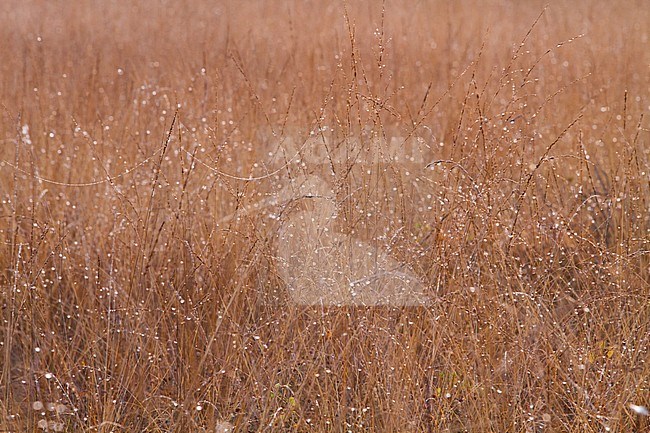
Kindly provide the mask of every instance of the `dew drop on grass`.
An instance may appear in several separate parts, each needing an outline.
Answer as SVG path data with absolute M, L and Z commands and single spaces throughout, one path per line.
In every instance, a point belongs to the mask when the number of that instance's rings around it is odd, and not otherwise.
M 639 415 L 646 416 L 650 416 L 650 411 L 644 406 L 636 405 L 634 404 L 630 404 L 630 409 Z

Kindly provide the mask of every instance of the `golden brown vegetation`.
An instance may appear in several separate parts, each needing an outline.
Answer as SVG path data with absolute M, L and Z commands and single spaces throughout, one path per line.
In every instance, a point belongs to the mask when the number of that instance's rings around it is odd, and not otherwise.
M 1 77 L 0 248 L 0 410 L 5 431 L 225 431 L 229 422 L 240 432 L 439 432 L 631 431 L 647 420 L 629 407 L 649 404 L 650 274 L 650 118 L 650 10 L 645 2 L 511 2 L 355 2 L 25 1 L 0 2 Z M 411 267 L 435 302 L 421 307 L 310 307 L 290 302 L 277 260 L 283 207 L 272 198 L 293 179 L 317 174 L 334 186 L 339 213 L 335 229 L 387 250 Z M 411 160 L 363 164 L 394 138 L 417 145 L 418 155 Z

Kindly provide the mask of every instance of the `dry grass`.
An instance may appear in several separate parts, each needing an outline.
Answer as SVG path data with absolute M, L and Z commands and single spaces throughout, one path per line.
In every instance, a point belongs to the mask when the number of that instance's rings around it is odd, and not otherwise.
M 650 10 L 645 2 L 555 1 L 546 10 L 540 2 L 386 2 L 384 14 L 380 2 L 205 2 L 13 1 L 0 2 L 1 75 L 0 273 L 0 409 L 6 431 L 227 431 L 231 424 L 240 432 L 429 432 L 640 431 L 648 420 L 629 408 L 649 402 L 650 276 L 650 118 Z M 282 213 L 287 207 L 272 200 L 289 180 L 319 174 L 334 187 L 339 215 L 335 229 L 390 251 L 393 258 L 407 263 L 436 301 L 427 307 L 306 307 L 289 302 L 277 254 Z M 398 138 L 418 151 L 412 161 L 364 163 Z

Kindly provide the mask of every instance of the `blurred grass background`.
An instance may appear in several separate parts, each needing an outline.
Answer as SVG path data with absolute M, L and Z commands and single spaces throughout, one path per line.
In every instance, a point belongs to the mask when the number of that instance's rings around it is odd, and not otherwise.
M 644 2 L 392 2 L 353 2 L 25 1 L 0 3 L 1 38 L 0 257 L 1 348 L 0 408 L 7 431 L 213 431 L 228 420 L 239 431 L 429 431 L 570 432 L 641 431 L 648 423 L 628 408 L 630 404 L 648 405 L 650 193 L 647 113 L 650 108 L 650 11 Z M 412 267 L 437 302 L 428 308 L 303 307 L 286 302 L 286 286 L 277 270 L 278 221 L 269 219 L 267 210 L 249 212 L 258 201 L 270 199 L 290 179 L 315 173 L 327 177 L 337 189 L 341 216 L 337 229 L 381 246 Z M 431 166 L 405 163 L 368 170 L 353 159 L 331 162 L 289 157 L 282 149 L 317 136 L 321 144 L 357 152 L 391 137 L 414 138 Z M 385 239 L 375 237 L 375 227 L 385 228 Z

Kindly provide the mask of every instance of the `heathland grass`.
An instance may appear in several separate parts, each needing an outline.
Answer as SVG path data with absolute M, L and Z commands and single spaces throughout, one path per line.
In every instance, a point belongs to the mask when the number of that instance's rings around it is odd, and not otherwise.
M 630 407 L 650 404 L 650 118 L 650 10 L 646 2 L 564 1 L 409 2 L 229 1 L 6 1 L 0 2 L 0 238 L 0 431 L 224 432 L 230 422 L 238 432 L 431 432 L 640 431 L 648 421 Z M 334 188 L 338 217 L 332 229 L 388 252 L 393 260 L 407 263 L 434 301 L 428 306 L 316 307 L 291 303 L 277 250 L 283 248 L 279 229 L 290 210 L 274 196 L 292 180 L 318 175 Z M 385 159 L 396 148 L 399 161 Z

